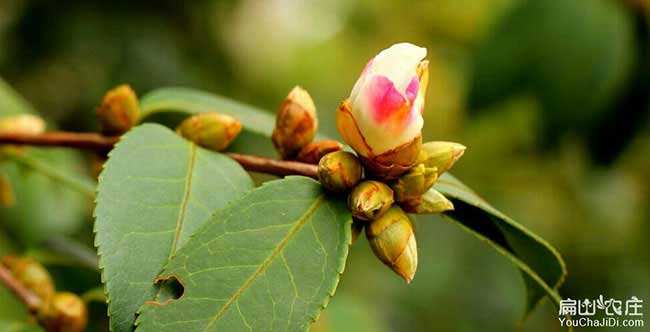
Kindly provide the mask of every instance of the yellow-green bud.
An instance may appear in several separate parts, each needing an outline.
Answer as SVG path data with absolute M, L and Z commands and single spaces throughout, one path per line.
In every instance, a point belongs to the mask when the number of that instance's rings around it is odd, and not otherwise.
M 417 247 L 412 225 L 408 217 L 401 208 L 397 206 L 393 206 L 381 217 L 369 223 L 366 227 L 366 235 L 373 251 L 378 258 L 404 279 L 407 283 L 411 282 L 416 272 L 418 260 L 417 255 Z
M 55 291 L 52 279 L 48 271 L 40 264 L 31 258 L 27 257 L 18 257 L 9 255 L 2 258 L 2 264 L 7 267 L 21 284 L 36 294 L 44 303 L 50 300 L 53 296 Z
M 400 205 L 407 213 L 424 214 L 433 214 L 455 209 L 452 202 L 435 189 L 431 188 L 424 194 L 418 198 L 400 203 Z
M 177 133 L 200 146 L 215 151 L 221 151 L 228 147 L 231 143 L 239 134 L 242 127 L 240 122 L 236 119 L 230 116 L 216 113 L 202 113 L 190 117 L 181 122 L 177 128 Z
M 335 192 L 345 192 L 353 188 L 362 179 L 363 171 L 361 164 L 355 155 L 351 153 L 343 151 L 337 151 L 326 155 L 319 161 L 318 168 L 318 176 L 321 183 L 326 189 Z
M 393 194 L 393 190 L 388 186 L 382 182 L 369 180 L 359 183 L 348 196 L 348 207 L 355 218 L 366 221 L 373 220 L 380 217 L 391 207 L 394 202 Z
M 138 99 L 135 93 L 129 85 L 120 85 L 106 93 L 101 104 L 97 110 L 97 114 L 100 126 L 101 132 L 106 135 L 120 135 L 127 131 L 139 121 L 139 110 Z
M 451 168 L 458 159 L 463 155 L 466 148 L 464 145 L 458 143 L 441 141 L 423 143 L 418 160 L 419 163 L 423 163 L 427 167 L 436 167 L 438 171 L 438 175 L 442 174 Z
M 353 224 L 352 222 L 351 229 L 352 235 L 351 244 L 354 244 L 358 239 L 360 235 L 363 230 L 364 224 L 365 222 L 353 219 Z
M 13 189 L 8 177 L 4 174 L 0 174 L 0 207 L 8 208 L 14 206 L 15 202 L 15 197 Z
M 395 193 L 395 201 L 402 202 L 416 199 L 432 187 L 437 179 L 438 175 L 436 168 L 427 167 L 423 164 L 418 164 L 407 172 L 391 183 L 391 187 Z
M 66 292 L 57 292 L 47 306 L 46 310 L 39 314 L 39 319 L 47 332 L 81 332 L 85 330 L 87 324 L 88 316 L 86 305 L 81 298 L 74 294 Z
M 343 149 L 343 145 L 339 142 L 334 140 L 322 140 L 324 141 L 312 142 L 309 143 L 301 149 L 296 158 L 296 160 L 302 162 L 312 164 L 318 164 L 318 163 L 322 157 L 329 153 L 339 151 Z
M 9 134 L 32 135 L 37 135 L 42 133 L 45 131 L 46 125 L 44 121 L 39 117 L 34 115 L 28 114 L 20 114 L 7 117 L 0 119 L 0 134 Z
M 316 114 L 316 108 L 308 92 L 297 85 L 291 91 L 285 99 L 276 116 L 276 124 L 272 136 L 272 140 L 275 147 L 282 159 L 294 159 L 302 148 L 312 141 L 317 130 L 318 122 Z

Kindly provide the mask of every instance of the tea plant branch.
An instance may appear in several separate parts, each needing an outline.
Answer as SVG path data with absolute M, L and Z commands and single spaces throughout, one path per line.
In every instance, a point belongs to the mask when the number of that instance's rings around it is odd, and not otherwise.
M 13 292 L 18 299 L 26 305 L 28 309 L 31 313 L 35 313 L 41 305 L 41 299 L 35 294 L 30 290 L 26 288 L 23 284 L 16 280 L 10 271 L 4 266 L 0 264 L 0 283 L 4 284 L 9 290 Z
M 110 150 L 120 137 L 103 136 L 98 134 L 92 133 L 54 132 L 49 132 L 37 135 L 11 134 L 0 134 L 0 145 L 5 144 L 38 146 L 65 147 L 90 150 L 104 153 Z M 313 178 L 317 178 L 317 166 L 310 164 L 300 162 L 279 160 L 251 155 L 246 155 L 234 153 L 225 153 L 225 155 L 236 161 L 245 169 L 249 171 L 265 173 L 279 176 L 296 175 L 301 175 Z

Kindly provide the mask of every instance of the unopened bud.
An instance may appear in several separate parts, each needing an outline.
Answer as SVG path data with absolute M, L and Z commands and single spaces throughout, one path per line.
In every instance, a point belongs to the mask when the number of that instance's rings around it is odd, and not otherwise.
M 312 141 L 317 130 L 318 123 L 316 113 L 316 108 L 308 92 L 297 85 L 291 91 L 282 104 L 276 116 L 276 124 L 272 136 L 272 140 L 275 147 L 282 159 L 294 159 L 302 148 Z
M 363 230 L 364 224 L 365 222 L 353 219 L 353 222 L 351 226 L 351 231 L 352 235 L 351 244 L 354 244 L 358 239 L 360 235 Z
M 54 294 L 54 285 L 51 277 L 48 271 L 40 264 L 31 258 L 27 257 L 18 257 L 9 255 L 2 258 L 2 264 L 7 267 L 21 284 L 36 294 L 44 303 L 50 300 Z
M 393 192 L 390 187 L 383 183 L 378 181 L 363 181 L 354 188 L 348 197 L 348 206 L 352 214 L 352 216 L 360 220 L 370 221 L 380 217 L 392 206 L 394 201 Z
M 139 112 L 138 99 L 135 93 L 129 85 L 120 85 L 106 93 L 101 104 L 97 110 L 97 114 L 100 126 L 101 132 L 106 135 L 120 135 L 127 131 L 136 124 L 139 119 Z
M 322 157 L 329 153 L 339 151 L 343 149 L 343 145 L 339 142 L 334 140 L 322 140 L 324 141 L 312 142 L 309 143 L 301 149 L 296 158 L 296 160 L 302 162 L 312 164 L 318 164 L 318 163 Z
M 13 189 L 8 177 L 4 174 L 0 174 L 0 207 L 8 208 L 14 206 L 15 202 L 15 197 Z
M 44 121 L 39 117 L 34 115 L 28 114 L 22 114 L 6 117 L 0 119 L 0 133 L 3 134 L 35 135 L 41 134 L 45 131 L 46 125 Z
M 183 121 L 177 128 L 177 133 L 200 146 L 215 151 L 221 151 L 228 147 L 231 143 L 239 134 L 242 127 L 240 122 L 236 119 L 230 116 L 216 113 L 201 113 L 193 116 Z
M 448 211 L 454 209 L 452 202 L 435 189 L 432 188 L 418 198 L 400 203 L 400 205 L 407 213 L 424 214 L 433 214 Z
M 416 242 L 411 222 L 402 209 L 397 206 L 393 206 L 381 217 L 369 223 L 366 227 L 366 235 L 373 251 L 378 258 L 404 279 L 407 283 L 411 282 L 416 272 L 418 259 Z
M 59 292 L 53 297 L 45 311 L 39 315 L 39 319 L 47 332 L 81 332 L 85 330 L 87 324 L 88 316 L 86 305 L 81 298 L 74 294 L 66 292 Z
M 355 155 L 351 153 L 343 151 L 337 151 L 326 155 L 319 161 L 318 168 L 318 176 L 321 183 L 326 189 L 335 192 L 345 192 L 353 188 L 360 180 L 363 174 L 363 170 L 359 161 Z
M 425 167 L 424 164 L 419 164 L 407 172 L 391 183 L 391 187 L 395 193 L 395 200 L 401 202 L 416 199 L 432 187 L 438 176 L 437 170 L 434 166 L 433 168 Z
M 466 148 L 464 145 L 458 143 L 441 141 L 423 143 L 418 160 L 419 163 L 423 163 L 427 167 L 436 167 L 439 175 L 450 169 L 459 158 L 463 155 Z

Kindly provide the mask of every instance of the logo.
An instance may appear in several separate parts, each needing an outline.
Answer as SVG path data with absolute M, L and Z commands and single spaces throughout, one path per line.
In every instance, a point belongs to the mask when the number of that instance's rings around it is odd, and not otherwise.
M 612 298 L 605 300 L 602 294 L 597 299 L 589 299 L 577 300 L 569 298 L 561 300 L 559 306 L 558 318 L 562 327 L 644 327 L 644 322 L 642 309 L 644 301 L 634 296 L 624 301 Z

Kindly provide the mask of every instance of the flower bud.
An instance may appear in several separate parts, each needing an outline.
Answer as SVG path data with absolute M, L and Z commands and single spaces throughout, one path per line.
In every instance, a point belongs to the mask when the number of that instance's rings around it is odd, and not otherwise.
M 318 176 L 321 183 L 326 189 L 335 192 L 346 192 L 355 186 L 360 180 L 363 174 L 363 170 L 361 164 L 354 154 L 343 151 L 339 151 L 330 153 L 321 158 L 318 165 Z
M 381 217 L 392 205 L 394 201 L 393 196 L 393 191 L 390 187 L 383 183 L 378 181 L 363 181 L 354 188 L 348 197 L 348 206 L 352 214 L 352 216 L 360 220 L 369 221 Z
M 136 124 L 139 119 L 139 112 L 138 99 L 135 93 L 129 85 L 120 85 L 106 93 L 101 104 L 96 111 L 98 118 L 101 132 L 106 135 L 120 135 L 127 131 Z
M 4 174 L 0 174 L 0 207 L 7 208 L 14 206 L 15 202 L 15 197 L 13 189 L 8 177 Z
M 452 202 L 435 189 L 431 188 L 420 197 L 400 203 L 400 205 L 407 213 L 424 214 L 433 214 L 447 211 L 455 209 Z
M 423 124 L 422 115 L 426 89 L 428 82 L 428 62 L 423 60 L 426 55 L 426 49 L 407 43 L 401 43 L 384 50 L 368 62 L 353 88 L 350 97 L 338 107 L 336 119 L 338 130 L 345 140 L 357 153 L 369 173 L 380 179 L 394 179 L 409 169 L 416 163 L 421 146 L 421 131 Z
M 272 136 L 272 140 L 275 147 L 282 159 L 294 159 L 301 149 L 313 140 L 317 129 L 318 123 L 316 115 L 316 108 L 308 92 L 300 87 L 296 85 L 285 99 L 276 116 L 276 124 Z
M 343 146 L 340 142 L 333 140 L 325 140 L 321 141 L 315 142 L 310 142 L 300 150 L 296 159 L 298 161 L 311 164 L 317 164 L 323 156 L 329 153 L 342 150 Z
M 66 292 L 57 292 L 49 303 L 47 309 L 39 315 L 39 319 L 47 332 L 81 332 L 85 330 L 87 324 L 88 316 L 86 305 L 81 298 L 74 294 Z
M 373 251 L 378 258 L 404 279 L 407 283 L 411 282 L 415 274 L 417 267 L 417 248 L 412 225 L 407 215 L 397 206 L 393 206 L 381 217 L 369 223 L 366 227 L 366 235 Z
M 441 141 L 436 141 L 423 144 L 418 161 L 428 167 L 436 167 L 438 170 L 438 176 L 451 168 L 458 159 L 463 155 L 466 148 L 464 145 L 458 143 Z
M 42 133 L 45 131 L 46 125 L 44 121 L 39 117 L 34 115 L 28 114 L 20 114 L 7 117 L 0 119 L 0 134 L 9 134 L 32 135 L 37 135 Z
M 202 147 L 215 151 L 221 151 L 228 147 L 231 143 L 239 134 L 242 127 L 240 122 L 236 119 L 230 116 L 217 113 L 202 113 L 189 117 L 180 123 L 176 130 L 178 134 Z
M 418 164 L 407 172 L 391 183 L 391 187 L 395 193 L 395 200 L 401 202 L 415 199 L 422 195 L 433 186 L 438 177 L 437 170 L 434 166 L 433 168 L 426 167 L 422 164 Z
M 354 244 L 358 239 L 360 235 L 363 230 L 364 224 L 365 222 L 353 219 L 353 222 L 351 226 L 351 231 L 352 235 L 351 244 Z
M 36 294 L 44 303 L 50 300 L 54 294 L 54 284 L 48 271 L 40 264 L 31 258 L 27 257 L 18 257 L 9 255 L 2 258 L 2 264 L 7 267 L 21 284 Z

